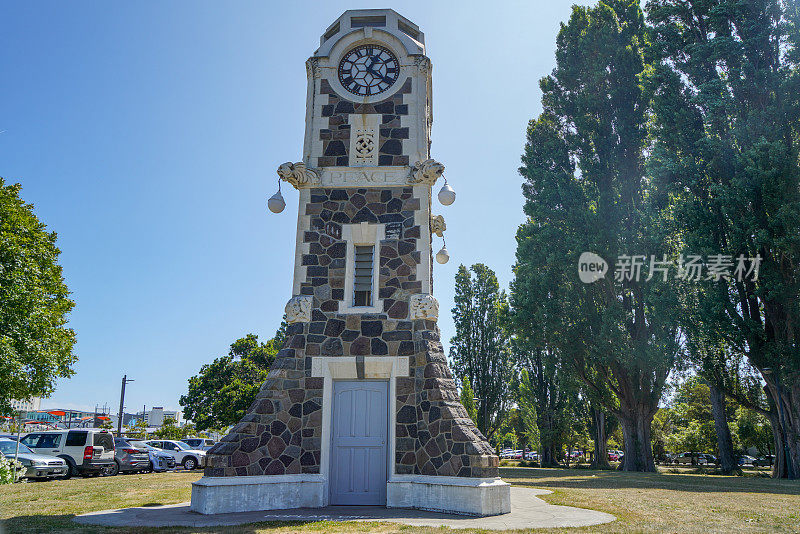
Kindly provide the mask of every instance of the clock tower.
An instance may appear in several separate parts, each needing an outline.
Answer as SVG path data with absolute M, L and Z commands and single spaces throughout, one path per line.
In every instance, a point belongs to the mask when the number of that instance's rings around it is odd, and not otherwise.
M 430 136 L 432 121 L 431 62 L 425 54 L 424 35 L 415 24 L 389 9 L 345 11 L 322 35 L 319 47 L 307 62 L 308 85 L 303 160 L 278 166 L 278 183 L 290 183 L 299 193 L 293 287 L 287 307 L 287 338 L 256 398 L 244 417 L 209 453 L 204 477 L 193 485 L 191 509 L 205 514 L 347 504 L 418 508 L 476 515 L 490 515 L 510 512 L 510 487 L 498 478 L 498 458 L 463 408 L 441 344 L 437 324 L 439 306 L 433 294 L 434 241 L 443 240 L 446 224 L 440 210 L 454 202 L 455 194 L 443 178 L 444 166 L 430 157 Z M 286 205 L 280 190 L 269 200 L 269 209 L 280 214 Z M 448 260 L 445 246 L 434 256 L 441 264 Z M 432 191 L 439 181 L 445 182 L 434 201 Z

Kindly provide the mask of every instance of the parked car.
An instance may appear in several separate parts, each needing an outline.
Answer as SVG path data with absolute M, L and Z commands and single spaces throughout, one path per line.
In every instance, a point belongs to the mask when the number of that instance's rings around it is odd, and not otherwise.
M 773 465 L 774 461 L 774 455 L 766 455 L 754 460 L 752 465 L 756 467 L 769 467 Z
M 89 428 L 74 430 L 59 430 L 31 432 L 19 441 L 26 445 L 36 453 L 56 456 L 66 461 L 68 468 L 66 478 L 80 474 L 84 476 L 95 476 L 108 473 L 114 465 L 114 458 L 115 452 L 113 434 L 104 429 Z
M 33 451 L 25 445 L 9 439 L 0 438 L 0 455 L 13 459 L 17 453 L 17 458 L 26 469 L 22 478 L 33 479 L 49 479 L 63 476 L 67 474 L 68 468 L 65 460 L 50 455 L 38 454 Z
M 754 465 L 755 460 L 757 459 L 753 457 L 748 455 L 743 455 L 738 458 L 738 465 L 741 466 L 750 465 Z
M 529 451 L 525 453 L 525 459 L 528 460 L 533 461 L 537 461 L 539 460 L 539 456 L 537 452 L 535 451 Z
M 701 459 L 705 461 L 705 465 L 717 465 L 720 463 L 718 458 L 713 455 L 705 453 L 702 453 L 699 455 Z
M 141 472 L 149 470 L 150 466 L 150 461 L 148 451 L 141 450 L 132 445 L 123 438 L 114 438 L 115 452 L 115 464 L 110 474 L 114 475 L 121 472 Z
M 678 454 L 675 458 L 675 465 L 699 465 L 701 464 L 699 456 L 699 453 L 688 452 L 684 452 Z
M 172 455 L 175 459 L 176 463 L 181 464 L 185 469 L 190 470 L 200 467 L 204 467 L 206 462 L 206 452 L 201 450 L 193 449 L 187 444 L 181 441 L 169 440 L 149 440 L 145 443 L 162 450 Z
M 207 451 L 215 445 L 215 441 L 211 439 L 207 438 L 192 437 L 190 438 L 185 438 L 180 441 L 182 441 L 194 449 L 198 450 Z
M 152 446 L 143 441 L 138 441 L 132 440 L 128 442 L 136 448 L 147 451 L 149 458 L 149 466 L 148 470 L 158 472 L 176 468 L 176 463 L 175 458 L 170 454 Z
M 679 465 L 713 465 L 719 462 L 717 458 L 710 454 L 705 453 L 685 452 L 676 456 L 675 463 Z M 693 457 L 697 460 L 695 462 L 691 461 Z

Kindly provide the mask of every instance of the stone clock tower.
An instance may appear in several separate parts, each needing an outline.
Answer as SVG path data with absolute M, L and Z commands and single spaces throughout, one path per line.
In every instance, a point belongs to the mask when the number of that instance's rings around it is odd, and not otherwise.
M 424 37 L 417 26 L 390 9 L 345 11 L 322 35 L 319 48 L 307 62 L 308 86 L 303 161 L 280 165 L 277 175 L 300 192 L 292 296 L 287 305 L 288 337 L 256 399 L 240 423 L 209 452 L 204 478 L 193 485 L 192 510 L 205 513 L 325 506 L 331 504 L 364 504 L 428 509 L 478 515 L 510 512 L 510 487 L 498 478 L 498 459 L 462 406 L 438 336 L 438 303 L 432 294 L 433 236 L 443 237 L 444 218 L 432 212 L 454 201 L 454 193 L 446 184 L 434 205 L 431 191 L 445 169 L 429 156 L 432 119 L 431 64 L 425 54 Z M 285 205 L 280 192 L 269 201 L 270 209 L 280 213 Z M 444 248 L 436 260 L 448 261 Z

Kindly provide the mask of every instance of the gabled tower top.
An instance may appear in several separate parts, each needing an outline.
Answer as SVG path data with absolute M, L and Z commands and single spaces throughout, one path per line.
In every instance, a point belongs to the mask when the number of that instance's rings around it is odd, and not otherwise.
M 425 55 L 424 35 L 416 24 L 391 9 L 346 10 L 334 23 L 330 25 L 320 39 L 320 48 L 314 53 L 314 57 L 326 57 L 335 43 L 350 33 L 368 28 L 378 32 L 385 32 L 399 39 L 406 48 L 405 52 L 410 55 Z

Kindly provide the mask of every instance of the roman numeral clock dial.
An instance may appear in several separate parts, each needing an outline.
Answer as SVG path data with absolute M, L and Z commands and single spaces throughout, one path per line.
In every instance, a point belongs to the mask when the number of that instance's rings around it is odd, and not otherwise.
M 358 96 L 372 96 L 383 92 L 390 88 L 397 80 L 399 75 L 399 62 L 392 52 L 382 46 L 372 45 L 362 45 L 351 50 L 341 60 L 338 70 L 339 81 L 346 90 Z

